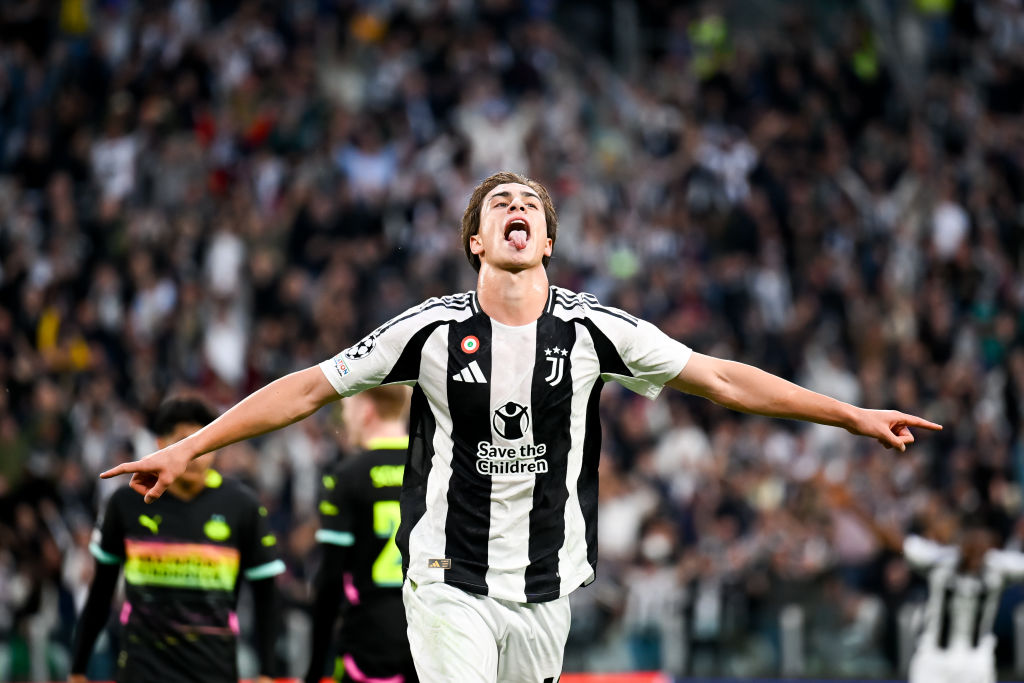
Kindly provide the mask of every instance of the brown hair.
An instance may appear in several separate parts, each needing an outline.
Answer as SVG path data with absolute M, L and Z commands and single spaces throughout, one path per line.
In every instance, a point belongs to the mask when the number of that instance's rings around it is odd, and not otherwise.
M 514 172 L 502 171 L 491 175 L 482 181 L 474 190 L 464 213 L 461 226 L 461 238 L 467 258 L 477 272 L 480 268 L 480 257 L 472 253 L 469 239 L 479 231 L 482 203 L 487 194 L 498 185 L 512 183 L 525 185 L 536 191 L 542 200 L 547 227 L 547 237 L 551 239 L 553 245 L 556 239 L 558 223 L 557 215 L 550 196 L 545 187 L 539 182 Z M 548 266 L 550 256 L 543 256 L 543 266 Z
M 403 418 L 409 406 L 411 391 L 408 386 L 400 384 L 393 384 L 374 387 L 363 392 L 364 397 L 371 401 L 379 417 L 384 420 L 394 420 Z

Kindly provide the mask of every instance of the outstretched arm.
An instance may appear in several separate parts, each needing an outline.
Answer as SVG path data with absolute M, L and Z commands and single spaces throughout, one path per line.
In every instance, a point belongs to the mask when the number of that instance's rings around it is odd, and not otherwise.
M 216 420 L 192 435 L 138 461 L 122 464 L 101 474 L 105 478 L 133 472 L 130 486 L 145 497 L 147 503 L 159 498 L 170 484 L 183 473 L 192 459 L 239 441 L 264 434 L 291 424 L 305 418 L 324 405 L 340 397 L 318 367 L 314 366 L 285 376 L 258 390 L 228 410 Z
M 847 486 L 843 484 L 833 484 L 826 481 L 824 477 L 819 477 L 818 484 L 823 491 L 830 506 L 835 509 L 844 510 L 852 514 L 867 527 L 885 548 L 892 552 L 899 553 L 903 551 L 906 538 L 900 529 L 892 525 L 888 525 L 875 518 L 853 495 Z
M 809 390 L 749 365 L 694 353 L 683 370 L 667 385 L 678 390 L 707 398 L 725 407 L 742 412 L 774 417 L 796 419 L 845 428 L 852 433 L 875 438 L 887 448 L 896 448 L 903 452 L 914 439 L 909 427 L 941 430 L 941 426 L 918 417 L 891 410 L 867 410 Z

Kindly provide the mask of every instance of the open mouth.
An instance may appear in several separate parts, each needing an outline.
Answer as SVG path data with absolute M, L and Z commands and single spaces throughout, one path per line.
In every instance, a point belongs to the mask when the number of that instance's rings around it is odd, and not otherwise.
M 518 217 L 513 217 L 506 222 L 504 235 L 506 240 L 512 243 L 517 249 L 521 250 L 525 248 L 530 235 L 530 227 L 528 223 L 524 218 Z

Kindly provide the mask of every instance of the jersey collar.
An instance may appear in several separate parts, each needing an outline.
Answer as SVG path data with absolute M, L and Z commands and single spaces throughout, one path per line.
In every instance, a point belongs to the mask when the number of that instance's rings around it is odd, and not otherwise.
M 387 449 L 396 450 L 408 448 L 409 440 L 409 436 L 400 436 L 398 437 L 378 437 L 369 439 L 365 446 L 367 450 L 376 450 Z

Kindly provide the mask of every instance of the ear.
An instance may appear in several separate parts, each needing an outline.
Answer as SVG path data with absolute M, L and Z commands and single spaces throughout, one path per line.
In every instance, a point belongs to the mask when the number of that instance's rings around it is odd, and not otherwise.
M 478 233 L 470 236 L 469 244 L 471 253 L 475 255 L 479 255 L 484 251 L 484 246 L 480 237 Z
M 546 242 L 544 250 L 544 255 L 548 257 L 552 256 L 553 250 L 553 240 L 550 238 L 546 238 Z

